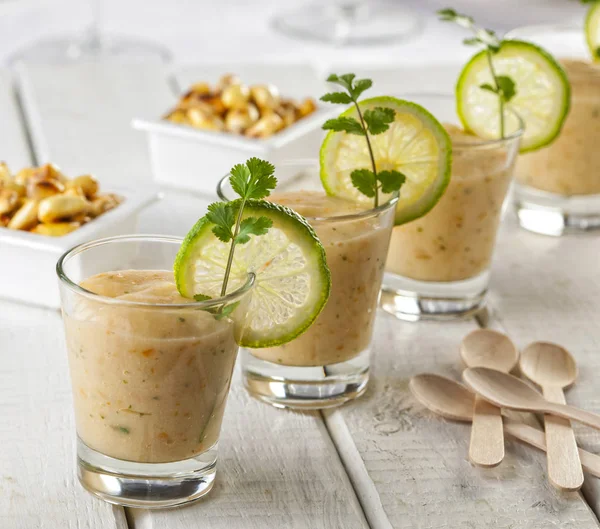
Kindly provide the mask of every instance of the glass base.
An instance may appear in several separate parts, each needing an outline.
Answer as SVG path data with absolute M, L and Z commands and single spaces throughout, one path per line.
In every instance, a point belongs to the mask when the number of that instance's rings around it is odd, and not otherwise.
M 403 321 L 436 320 L 453 320 L 469 317 L 483 309 L 489 281 L 489 272 L 486 271 L 473 278 L 461 281 L 444 282 L 419 281 L 387 272 L 385 273 L 379 305 L 384 311 Z
M 514 202 L 519 223 L 521 227 L 529 231 L 546 235 L 559 236 L 568 233 L 579 233 L 592 230 L 600 229 L 600 194 L 594 195 L 581 195 L 568 197 L 542 191 L 527 186 L 515 185 Z
M 113 458 L 102 454 L 88 447 L 78 438 L 77 448 L 78 458 L 78 478 L 83 487 L 93 494 L 110 503 L 124 506 L 150 509 L 174 507 L 197 500 L 208 493 L 213 487 L 216 471 L 217 449 L 216 445 L 202 454 L 187 460 L 168 463 L 137 463 Z
M 171 61 L 172 55 L 168 49 L 157 43 L 140 39 L 121 36 L 102 36 L 102 38 L 80 38 L 74 37 L 67 37 L 51 38 L 40 40 L 12 55 L 8 60 L 11 65 L 19 62 L 34 63 L 59 63 L 105 59 L 112 59 L 132 61 L 142 61 L 153 60 L 167 63 Z
M 368 2 L 353 0 L 341 1 L 315 3 L 277 15 L 272 21 L 272 26 L 282 34 L 302 39 L 318 41 L 336 45 L 356 45 L 385 44 L 390 42 L 404 40 L 417 34 L 421 28 L 421 20 L 419 16 L 407 8 L 394 3 L 380 3 L 373 5 Z
M 363 394 L 366 389 L 369 377 L 369 368 L 370 350 L 367 349 L 355 357 L 345 362 L 323 366 L 299 367 L 282 365 L 258 359 L 247 350 L 241 351 L 244 384 L 251 396 L 280 408 L 307 409 L 319 409 L 336 407 Z

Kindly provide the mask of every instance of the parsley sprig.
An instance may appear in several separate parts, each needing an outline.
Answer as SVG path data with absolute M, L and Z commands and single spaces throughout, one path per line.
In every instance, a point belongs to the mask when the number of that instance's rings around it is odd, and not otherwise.
M 497 74 L 493 62 L 493 56 L 500 51 L 502 40 L 498 37 L 494 31 L 476 26 L 474 19 L 467 15 L 461 14 L 452 8 L 448 8 L 437 11 L 440 20 L 452 22 L 473 32 L 475 36 L 464 39 L 463 44 L 471 46 L 484 46 L 491 75 L 493 79 L 493 84 L 487 83 L 480 84 L 481 89 L 491 92 L 497 95 L 499 103 L 500 127 L 500 134 L 501 138 L 505 138 L 505 123 L 504 112 L 505 104 L 509 102 L 516 94 L 516 87 L 515 83 L 511 77 Z
M 374 206 L 379 207 L 379 192 L 388 193 L 399 190 L 406 178 L 401 172 L 394 170 L 386 170 L 378 171 L 377 168 L 370 136 L 378 135 L 388 130 L 390 125 L 395 120 L 395 112 L 392 108 L 376 107 L 362 112 L 358 99 L 364 91 L 372 87 L 372 81 L 368 79 L 357 79 L 354 73 L 348 73 L 342 75 L 332 74 L 328 77 L 327 81 L 341 86 L 345 91 L 332 92 L 324 95 L 319 99 L 326 102 L 345 105 L 354 104 L 359 119 L 347 116 L 327 120 L 323 125 L 323 129 L 358 135 L 365 137 L 371 163 L 371 169 L 356 169 L 350 174 L 352 183 L 361 193 L 370 198 L 374 198 Z
M 248 243 L 252 235 L 256 236 L 265 235 L 272 226 L 272 220 L 266 217 L 247 217 L 243 219 L 244 208 L 248 200 L 255 199 L 262 199 L 270 195 L 271 190 L 275 188 L 277 181 L 274 175 L 275 167 L 268 162 L 257 158 L 251 158 L 244 164 L 238 164 L 231 169 L 230 183 L 235 193 L 241 198 L 228 203 L 218 202 L 209 205 L 206 217 L 214 226 L 212 230 L 215 236 L 224 243 L 231 242 L 221 292 L 221 296 L 225 295 L 233 261 L 236 245 Z M 195 300 L 200 301 L 208 298 L 204 296 L 196 296 Z

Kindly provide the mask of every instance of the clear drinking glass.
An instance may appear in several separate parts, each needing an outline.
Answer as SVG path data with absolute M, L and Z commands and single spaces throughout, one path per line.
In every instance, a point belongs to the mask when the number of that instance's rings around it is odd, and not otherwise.
M 423 27 L 421 17 L 413 10 L 398 2 L 365 0 L 324 0 L 305 5 L 277 14 L 272 21 L 273 28 L 286 35 L 302 39 L 324 42 L 335 45 L 382 45 L 407 39 L 419 33 Z
M 102 30 L 102 0 L 87 0 L 91 10 L 91 22 L 82 36 L 63 36 L 40 39 L 13 54 L 9 59 L 9 63 L 27 62 L 34 63 L 87 61 L 103 59 L 140 60 L 156 60 L 168 63 L 172 58 L 171 52 L 164 46 L 159 43 L 132 36 L 112 35 L 106 35 Z
M 314 409 L 337 406 L 362 394 L 367 387 L 374 322 L 397 200 L 397 196 L 377 208 L 358 213 L 321 217 L 304 216 L 318 235 L 325 249 L 332 284 L 330 297 L 323 311 L 307 331 L 294 340 L 282 346 L 262 349 L 242 349 L 241 355 L 244 383 L 251 395 L 278 407 Z M 277 195 L 290 191 L 320 191 L 325 195 L 320 181 L 318 163 L 310 160 L 278 165 L 277 172 L 280 183 L 271 200 L 277 203 Z M 225 200 L 233 198 L 228 175 L 219 182 L 218 195 Z
M 385 311 L 403 320 L 414 321 L 421 319 L 451 319 L 471 314 L 483 307 L 490 277 L 490 266 L 495 246 L 496 237 L 506 198 L 513 176 L 515 162 L 523 129 L 521 121 L 514 113 L 508 123 L 513 129 L 505 139 L 468 142 L 459 136 L 453 142 L 452 167 L 451 180 L 443 196 L 430 212 L 421 218 L 394 228 L 391 239 L 380 305 Z M 451 96 L 432 94 L 402 96 L 425 107 L 442 123 L 452 125 L 460 124 L 455 111 L 455 98 Z
M 559 137 L 547 147 L 519 156 L 516 171 L 515 205 L 520 224 L 525 229 L 544 234 L 557 236 L 567 232 L 577 232 L 600 228 L 600 150 L 597 145 L 600 134 L 600 65 L 593 63 L 585 39 L 583 27 L 559 26 L 530 26 L 517 29 L 509 33 L 507 37 L 530 41 L 542 46 L 555 56 L 563 64 L 571 85 L 571 108 Z
M 57 265 L 73 395 L 77 436 L 78 478 L 85 488 L 108 502 L 134 507 L 163 508 L 193 501 L 209 492 L 214 482 L 219 434 L 238 346 L 236 341 L 254 280 L 252 274 L 241 289 L 222 298 L 208 301 L 173 304 L 165 302 L 165 292 L 172 292 L 174 287 L 164 282 L 152 286 L 152 295 L 140 290 L 116 298 L 96 294 L 78 285 L 82 281 L 103 272 L 136 271 L 155 271 L 158 276 L 172 277 L 172 264 L 183 239 L 169 237 L 140 235 L 106 238 L 77 246 L 62 256 Z M 221 308 L 236 304 L 232 313 L 225 317 L 219 315 Z M 111 282 L 102 292 L 110 295 Z

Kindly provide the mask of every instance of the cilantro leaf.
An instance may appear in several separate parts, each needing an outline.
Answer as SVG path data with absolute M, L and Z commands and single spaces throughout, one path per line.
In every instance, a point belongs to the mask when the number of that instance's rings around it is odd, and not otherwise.
M 406 176 L 402 173 L 398 171 L 394 170 L 385 170 L 377 173 L 377 179 L 381 184 L 381 191 L 384 193 L 390 193 L 399 190 L 406 180 Z
M 361 94 L 368 89 L 371 88 L 372 84 L 373 84 L 371 79 L 360 79 L 355 82 L 354 87 L 351 91 L 352 98 L 356 101 Z
M 364 119 L 368 126 L 368 130 L 373 136 L 384 132 L 388 130 L 389 124 L 393 122 L 395 117 L 395 112 L 392 108 L 375 107 L 374 109 L 364 111 Z
M 352 84 L 356 74 L 349 73 L 345 74 L 339 76 L 335 74 L 330 74 L 326 81 L 337 84 L 345 88 L 350 92 L 352 88 Z
M 360 192 L 366 196 L 371 198 L 375 196 L 376 192 L 376 182 L 374 174 L 371 170 L 365 169 L 358 169 L 351 172 L 351 180 L 355 188 L 357 188 Z
M 349 104 L 353 102 L 352 98 L 347 94 L 343 92 L 334 92 L 328 93 L 323 95 L 320 99 L 322 101 L 337 104 Z
M 220 309 L 221 310 L 215 313 L 215 318 L 217 321 L 221 320 L 226 317 L 227 317 L 237 308 L 240 303 L 241 302 L 236 302 L 229 305 L 225 306 Z
M 489 83 L 484 83 L 480 85 L 480 89 L 491 92 L 495 94 L 497 94 L 497 89 Z
M 477 37 L 469 37 L 462 40 L 463 44 L 470 46 L 474 45 L 478 45 L 482 44 L 481 40 Z
M 234 241 L 238 244 L 246 244 L 250 239 L 250 235 L 263 235 L 267 233 L 269 228 L 271 228 L 273 224 L 272 220 L 263 216 L 261 217 L 247 217 L 241 221 L 239 231 Z
M 337 117 L 339 118 L 330 119 L 325 122 L 322 127 L 325 130 L 343 131 L 348 133 L 358 135 L 365 135 L 365 131 L 363 129 L 361 125 L 356 119 L 349 117 Z
M 193 296 L 195 301 L 201 302 L 202 301 L 206 301 L 212 299 L 212 298 L 213 297 L 202 294 L 197 294 Z
M 244 199 L 260 199 L 269 195 L 271 190 L 275 188 L 277 181 L 274 175 L 274 166 L 267 161 L 256 158 L 251 158 L 244 164 L 239 164 L 233 167 L 231 171 L 230 183 L 233 189 L 238 195 Z
M 515 83 L 512 78 L 502 75 L 496 76 L 496 81 L 501 92 L 503 98 L 505 102 L 509 102 L 516 94 L 516 87 Z
M 229 242 L 233 237 L 233 233 L 232 228 L 235 222 L 234 213 L 230 205 L 220 202 L 209 204 L 206 219 L 215 225 L 212 229 L 212 231 L 217 238 L 223 242 Z

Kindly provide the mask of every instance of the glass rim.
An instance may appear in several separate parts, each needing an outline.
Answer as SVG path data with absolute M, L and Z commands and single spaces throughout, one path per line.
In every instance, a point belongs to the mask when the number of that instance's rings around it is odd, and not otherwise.
M 525 131 L 525 122 L 517 112 L 510 108 L 506 108 L 516 119 L 518 123 L 518 129 L 509 135 L 502 138 L 488 139 L 477 137 L 481 140 L 476 143 L 464 142 L 458 142 L 452 141 L 452 151 L 461 150 L 487 149 L 507 143 L 513 142 L 521 138 Z M 409 92 L 400 94 L 398 97 L 405 99 L 415 98 L 430 97 L 449 100 L 454 104 L 456 100 L 456 96 L 452 94 L 440 92 Z
M 386 211 L 391 208 L 396 206 L 399 199 L 399 191 L 394 191 L 390 199 L 377 207 L 355 213 L 342 215 L 330 216 L 326 217 L 308 216 L 302 215 L 309 223 L 313 222 L 326 223 L 346 222 L 365 219 L 370 217 L 377 216 L 381 213 Z M 318 160 L 314 159 L 299 159 L 292 160 L 278 164 L 278 167 L 295 166 L 301 167 L 314 166 L 318 167 Z M 232 201 L 223 190 L 224 183 L 228 181 L 231 174 L 228 173 L 220 179 L 217 185 L 217 194 L 220 199 L 226 202 Z
M 246 282 L 240 288 L 221 297 L 202 301 L 195 301 L 188 303 L 157 303 L 123 300 L 97 294 L 82 287 L 73 281 L 64 270 L 64 264 L 72 258 L 90 249 L 117 242 L 147 242 L 182 243 L 185 238 L 172 236 L 147 234 L 127 234 L 97 239 L 79 244 L 66 251 L 58 260 L 56 266 L 56 272 L 60 282 L 73 292 L 92 300 L 108 304 L 134 308 L 154 308 L 164 310 L 199 309 L 204 310 L 235 301 L 251 290 L 255 283 L 255 273 L 249 273 Z

